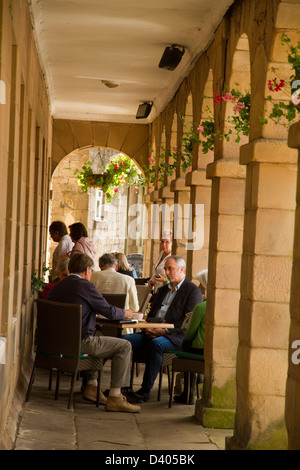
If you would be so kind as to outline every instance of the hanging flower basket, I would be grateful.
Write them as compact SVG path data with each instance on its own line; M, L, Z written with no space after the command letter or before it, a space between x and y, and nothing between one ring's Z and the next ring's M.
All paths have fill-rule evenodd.
M106 201L110 203L112 198L118 198L118 187L125 185L129 186L135 184L141 186L145 185L144 179L139 169L131 159L123 155L119 155L118 157L112 159L102 174L93 174L91 167L91 162L85 163L81 171L77 170L73 173L77 176L78 182L84 192L87 192L89 187L95 187L101 189L106 195Z

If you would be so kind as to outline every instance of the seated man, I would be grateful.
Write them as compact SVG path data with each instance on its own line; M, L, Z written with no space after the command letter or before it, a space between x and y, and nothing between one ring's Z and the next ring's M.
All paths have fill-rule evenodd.
M125 309L130 309L134 312L138 312L139 306L136 285L133 277L125 276L120 273L116 272L117 262L116 256L108 253L103 255L99 259L99 266L101 271L94 271L91 277L91 281L102 294L109 294L113 293L118 294L126 294Z
M171 255L165 262L165 270L169 283L160 288L157 293L153 296L150 311L147 317L147 321L162 322L162 328L145 329L140 333L135 333L123 336L123 338L131 342L133 351L139 351L146 350L148 355L141 388L136 393L136 401L147 401L150 397L150 391L153 386L158 373L161 367L163 353L171 349L178 349L184 337L184 333L181 327L186 314L193 311L194 307L203 299L199 288L185 277L186 263L181 257ZM163 328L163 322L174 324L174 329L169 329ZM129 397L133 401L132 396Z
M111 359L112 363L111 370L111 388L105 406L107 411L113 411L136 412L140 411L140 407L128 403L126 399L121 393L121 388L129 385L130 379L131 353L131 345L125 340L113 337L98 336L94 336L96 320L96 313L99 312L104 316L111 319L118 319L131 318L132 314L131 310L123 310L107 303L106 301L96 288L90 281L92 272L93 260L87 254L79 253L73 256L69 262L69 275L54 286L49 292L47 300L70 303L82 304L82 335L81 352L87 354L105 359ZM95 401L96 397L96 386L95 371L89 371L87 390L94 392L89 395L89 399ZM101 400L105 400L104 395Z

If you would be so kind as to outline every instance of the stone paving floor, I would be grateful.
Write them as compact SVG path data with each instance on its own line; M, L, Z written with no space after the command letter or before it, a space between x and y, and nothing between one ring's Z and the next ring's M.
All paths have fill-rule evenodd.
M68 410L67 405L70 377L66 375L62 377L59 400L54 401L54 390L48 391L48 371L37 370L30 401L25 404L20 418L14 450L85 450L120 451L134 451L167 450L178 451L225 450L225 437L232 435L232 430L204 429L194 417L194 407L175 403L168 409L167 377L164 373L161 401L156 400L157 390L155 386L150 401L141 405L142 409L139 414L106 412L103 405L98 408L94 405L82 399L80 391L81 381L76 382L73 406ZM109 387L110 371L110 362L108 362L102 374L101 388L104 390ZM142 377L136 377L134 389L138 388Z

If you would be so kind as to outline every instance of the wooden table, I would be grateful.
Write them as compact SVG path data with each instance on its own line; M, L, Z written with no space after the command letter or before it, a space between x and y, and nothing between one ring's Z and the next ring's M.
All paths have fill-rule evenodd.
M107 336L114 336L121 337L123 329L129 328L136 329L147 329L162 328L166 328L170 329L174 328L174 324L166 323L158 322L160 323L153 323L144 321L140 321L133 323L122 322L122 321L118 322L110 321L110 320L97 317L96 323L100 331Z

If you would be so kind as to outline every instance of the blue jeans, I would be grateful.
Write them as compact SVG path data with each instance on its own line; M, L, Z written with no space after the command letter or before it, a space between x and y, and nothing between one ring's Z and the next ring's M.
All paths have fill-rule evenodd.
M132 333L134 334L123 335L122 338L127 340L131 343L133 352L143 351L147 351L147 360L144 373L142 385L142 389L147 392L152 389L156 378L160 370L162 362L162 357L163 353L171 349L178 349L169 339L164 336L161 336L153 339L149 339L144 333Z

